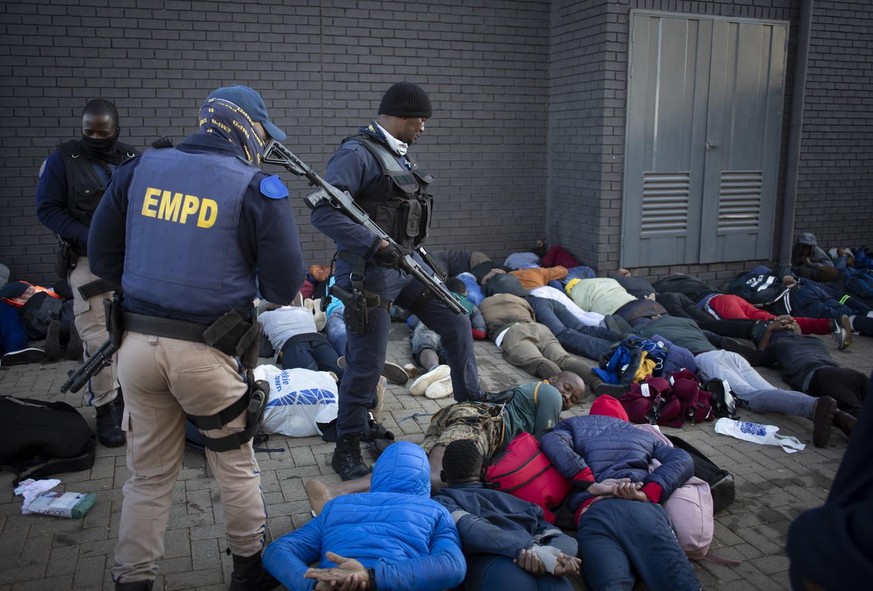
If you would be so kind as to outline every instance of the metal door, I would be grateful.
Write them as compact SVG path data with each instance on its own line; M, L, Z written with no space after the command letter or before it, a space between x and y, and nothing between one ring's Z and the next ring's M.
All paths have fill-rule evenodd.
M771 250L779 156L787 24L745 21L670 14L632 12L622 234L622 265L629 267L769 258Z

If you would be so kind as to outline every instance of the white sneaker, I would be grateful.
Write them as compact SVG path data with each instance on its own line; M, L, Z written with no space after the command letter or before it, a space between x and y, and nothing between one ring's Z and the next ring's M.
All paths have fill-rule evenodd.
M427 389L424 396L429 399L440 399L452 396L453 392L453 389L450 375L432 383Z
M450 376L450 367L447 365L440 365L429 372L422 375L415 380L410 387L410 394L417 396L424 396L430 385L437 381Z

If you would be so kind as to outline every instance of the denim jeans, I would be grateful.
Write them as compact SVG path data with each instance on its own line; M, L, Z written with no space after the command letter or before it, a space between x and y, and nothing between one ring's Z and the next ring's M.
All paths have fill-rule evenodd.
M467 557L467 572L464 582L464 590L472 591L572 591L573 587L569 580L565 577L557 577L547 574L540 576L536 576L523 570L510 557L491 554L472 554Z
M696 355L698 370L702 380L716 378L727 381L733 393L752 411L758 413L773 412L811 418L816 399L804 393L790 390L776 389L751 367L746 359L735 353L722 350L717 350Z
M635 583L634 572L638 573L648 591L699 591L701 587L692 567L676 538L663 508L658 504L614 498L608 498L594 502L581 517L576 536L579 546L579 556L582 560L582 571L590 591L632 591Z

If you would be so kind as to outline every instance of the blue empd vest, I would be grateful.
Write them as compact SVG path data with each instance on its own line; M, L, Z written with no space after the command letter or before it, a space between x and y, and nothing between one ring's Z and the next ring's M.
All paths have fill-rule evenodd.
M216 153L200 154L185 153L174 148L148 150L141 158L128 191L129 200L126 224L126 249L122 285L124 292L135 298L183 313L218 317L232 308L249 309L256 294L255 274L239 249L238 232L242 200L249 184L258 169L235 157Z

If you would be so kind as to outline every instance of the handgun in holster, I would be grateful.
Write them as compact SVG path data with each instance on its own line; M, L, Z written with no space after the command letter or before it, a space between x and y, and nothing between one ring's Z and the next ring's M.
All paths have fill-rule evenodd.
M258 380L253 383L251 389L250 398L246 413L246 423L247 427L260 424L262 420L269 397L270 386L268 382L264 380Z
M121 296L117 291L111 299L105 298L103 301L106 325L106 329L111 343L116 349L120 348L123 334L123 329L121 305Z
M341 287L335 284L330 288L331 294L339 299L344 303L344 318L348 332L355 334L365 334L368 323L368 315L367 304L365 295L362 291L355 289L348 291Z

